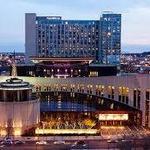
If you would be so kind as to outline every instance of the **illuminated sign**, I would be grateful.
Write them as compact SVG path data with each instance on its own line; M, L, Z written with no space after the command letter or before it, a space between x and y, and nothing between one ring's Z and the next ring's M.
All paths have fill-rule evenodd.
M105 121L110 120L128 120L128 114L99 114L99 120L107 120Z
M55 20L56 19L60 19L61 21L61 16L47 16L47 19L54 19Z
M35 131L36 134L96 134L97 133L97 129L41 129L37 128Z
M96 76L97 77L98 76L98 72L94 71L91 71L90 74L91 78L92 76Z

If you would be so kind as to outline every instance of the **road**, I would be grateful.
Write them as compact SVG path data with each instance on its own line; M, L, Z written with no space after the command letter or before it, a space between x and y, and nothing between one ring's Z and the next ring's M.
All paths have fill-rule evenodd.
M131 150L137 148L141 150L149 150L150 148L150 142L146 142L146 140L142 139L137 139L133 141L128 140L122 141L116 141L118 142L112 141L109 144L108 140L86 140L85 143L87 144L87 148L84 149L88 149L95 150L93 149L99 150L104 149L102 150L109 149L117 150L122 149L127 150L125 149ZM18 145L13 145L15 144L8 146L3 146L5 147L0 146L0 150L65 150L78 149L76 148L72 148L71 145L76 142L74 141L67 141L67 143L65 144L54 144L51 140L50 142L49 140L47 145L38 145L33 141L29 142L24 143L26 144Z

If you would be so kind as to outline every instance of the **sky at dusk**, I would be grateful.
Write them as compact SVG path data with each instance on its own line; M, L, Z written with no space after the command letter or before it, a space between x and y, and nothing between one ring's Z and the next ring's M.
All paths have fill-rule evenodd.
M4 0L0 0L0 51L13 51L14 49L17 51L24 52L24 47L25 43L24 36L25 38L24 32L25 24L24 20L25 16L25 13L32 12L37 13L37 15L60 15L64 19L99 19L103 11L112 11L115 13L122 13L122 52L135 52L150 51L150 0L10 0L8 1Z

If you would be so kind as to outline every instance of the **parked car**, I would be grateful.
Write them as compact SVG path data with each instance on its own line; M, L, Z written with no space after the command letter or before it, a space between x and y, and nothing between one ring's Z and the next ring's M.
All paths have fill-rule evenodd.
M57 140L59 141L54 141L54 144L66 144L66 142L64 141Z
M1 142L1 144L8 145L12 145L14 143L10 140L5 140Z
M23 141L17 140L13 142L15 143L13 144L18 145L25 144L25 142Z
M109 139L108 138L107 143L117 143L120 142L116 139Z
M74 143L71 147L74 149L83 149L87 148L87 144L83 141L78 141Z
M42 145L46 145L47 143L47 141L37 141L36 144Z

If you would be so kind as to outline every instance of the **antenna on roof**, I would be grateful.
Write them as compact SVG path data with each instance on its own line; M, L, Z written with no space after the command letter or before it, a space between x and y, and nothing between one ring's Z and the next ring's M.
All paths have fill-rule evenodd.
M11 75L14 79L17 75L17 70L15 60L15 49L14 52L12 62L12 70Z
M102 11L102 14L113 14L115 12L111 11Z

